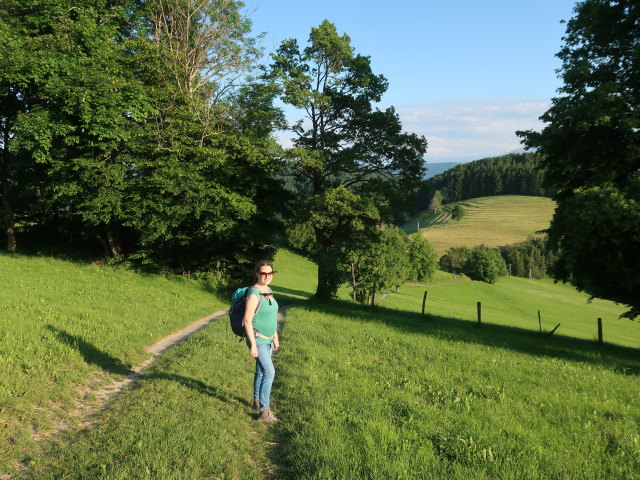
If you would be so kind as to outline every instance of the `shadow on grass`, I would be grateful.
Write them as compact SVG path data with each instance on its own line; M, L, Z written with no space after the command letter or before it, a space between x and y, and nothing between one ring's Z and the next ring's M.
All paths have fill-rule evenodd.
M606 343L601 345L596 342L559 335L550 335L520 328L484 323L480 327L476 322L431 314L423 320L420 313L396 310L378 306L368 307L341 300L326 302L310 299L301 306L306 309L327 314L344 316L354 320L370 323L378 322L406 333L426 335L451 341L457 341L497 347L531 355L551 357L603 365L625 375L640 375L640 350Z
M81 337L70 334L51 325L47 325L44 327L54 333L60 342L69 346L78 352L83 358L86 363L95 365L107 372L115 374L128 375L133 373L128 366L124 365L119 359L114 357L99 349L92 344L86 341Z
M165 372L156 372L144 375L144 380L165 380L175 382L200 394L211 397L226 403L233 401L237 402L245 406L250 407L251 405L248 400L237 396L226 396L216 387L195 379Z

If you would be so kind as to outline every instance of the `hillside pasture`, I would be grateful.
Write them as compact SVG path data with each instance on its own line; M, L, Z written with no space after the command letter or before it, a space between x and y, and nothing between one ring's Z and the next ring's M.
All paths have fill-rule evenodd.
M14 470L18 461L28 458L38 447L38 441L65 426L77 425L99 400L93 393L103 385L122 379L131 373L131 368L149 357L145 347L192 322L227 306L223 296L217 295L210 285L186 279L169 280L162 277L141 275L126 271L50 258L0 254L0 417L0 474Z
M14 368L0 372L1 385L11 385L16 399L4 392L1 416L6 452L0 471L31 479L196 478L299 479L402 478L413 479L636 479L640 466L640 396L638 345L640 324L616 319L622 309L609 301L586 302L586 296L569 287L548 281L502 278L494 286L439 272L429 285L407 285L383 298L374 309L343 300L325 303L310 299L315 287L315 264L283 249L276 256L274 290L280 305L292 305L285 319L272 404L283 423L270 428L256 422L250 406L253 364L244 345L230 333L225 316L162 355L138 380L84 424L72 414L78 399L100 384L122 378L145 355L144 348L168 332L227 305L226 297L202 282L169 280L50 259L0 256L10 275L4 280L3 301L14 321L3 324L2 359ZM538 333L536 308L541 308L546 331L558 320L563 324L553 336ZM605 318L605 346L594 342L596 316ZM475 326L475 301L483 301L483 327ZM420 318L423 290L428 290L427 319ZM52 313L44 318L39 306L46 301ZM55 420L70 422L58 434Z
M523 241L536 232L548 228L555 208L555 202L545 197L518 196L504 195L506 196L482 197L453 203L445 205L440 213L435 214L429 211L423 211L413 217L402 228L406 233L415 233L419 224L420 232L432 245L439 256L443 255L448 248L461 246L472 247L482 244L491 247L503 246ZM465 216L460 220L456 221L451 218L451 212L456 205L461 205L465 210Z

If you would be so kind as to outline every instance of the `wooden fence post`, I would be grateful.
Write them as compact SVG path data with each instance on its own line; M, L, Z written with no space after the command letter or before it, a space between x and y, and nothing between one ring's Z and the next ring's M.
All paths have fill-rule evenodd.
M601 345L603 343L603 339L602 322L602 318L598 318L597 320L598 328L598 341Z
M422 305L422 317L424 320L425 314L425 307L427 296L427 291L424 292L424 293Z
M542 333L541 320L541 313L539 309L538 311L539 328L540 333L541 331Z
M477 312L478 322L478 326L481 326L481 303L479 300L477 303Z

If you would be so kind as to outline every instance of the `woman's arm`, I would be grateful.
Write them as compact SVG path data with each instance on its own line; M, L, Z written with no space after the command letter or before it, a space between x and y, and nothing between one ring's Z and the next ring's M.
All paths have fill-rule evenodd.
M274 350L274 351L279 349L279 337L277 331L277 329L273 338L272 350Z
M256 295L250 294L246 300L244 320L245 332L248 340L250 344L250 354L252 358L258 358L258 352L254 332L252 321L255 314L258 303L258 299Z

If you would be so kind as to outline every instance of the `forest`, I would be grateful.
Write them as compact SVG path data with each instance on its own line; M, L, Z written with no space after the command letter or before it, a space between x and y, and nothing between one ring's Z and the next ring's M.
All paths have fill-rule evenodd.
M541 119L547 124L541 132L518 132L526 147L537 153L515 154L461 165L424 183L427 138L405 131L394 107L377 107L389 85L386 76L372 72L370 56L356 52L349 36L326 19L312 29L304 47L295 39L284 40L266 59L242 2L233 0L4 0L0 6L0 213L7 253L67 251L143 270L209 276L222 281L245 276L255 259L272 256L291 230L306 231L310 254L318 265L317 298L333 298L340 284L351 281L355 297L365 298L378 288L372 253L394 242L393 216L410 208L421 188L439 190L443 202L496 194L551 195L559 206L551 225L549 245L557 251L555 274L583 290L630 305L637 315L638 226L637 81L637 6L631 2L586 1L568 25L559 74L566 83ZM287 129L293 137L290 149L281 147L273 132ZM277 101L298 112L299 120L287 123ZM395 263L389 257L379 265L388 272ZM618 21L621 29L611 30L611 21ZM357 285L367 285L367 292L357 292ZM398 283L390 273L385 284Z
M541 164L540 154L532 152L525 153L512 153L497 157L486 158L458 165L425 181L423 186L416 196L416 206L418 210L428 208L429 202L436 191L440 191L442 203L450 203L482 196L511 195L552 196L552 190L544 185L544 169Z

